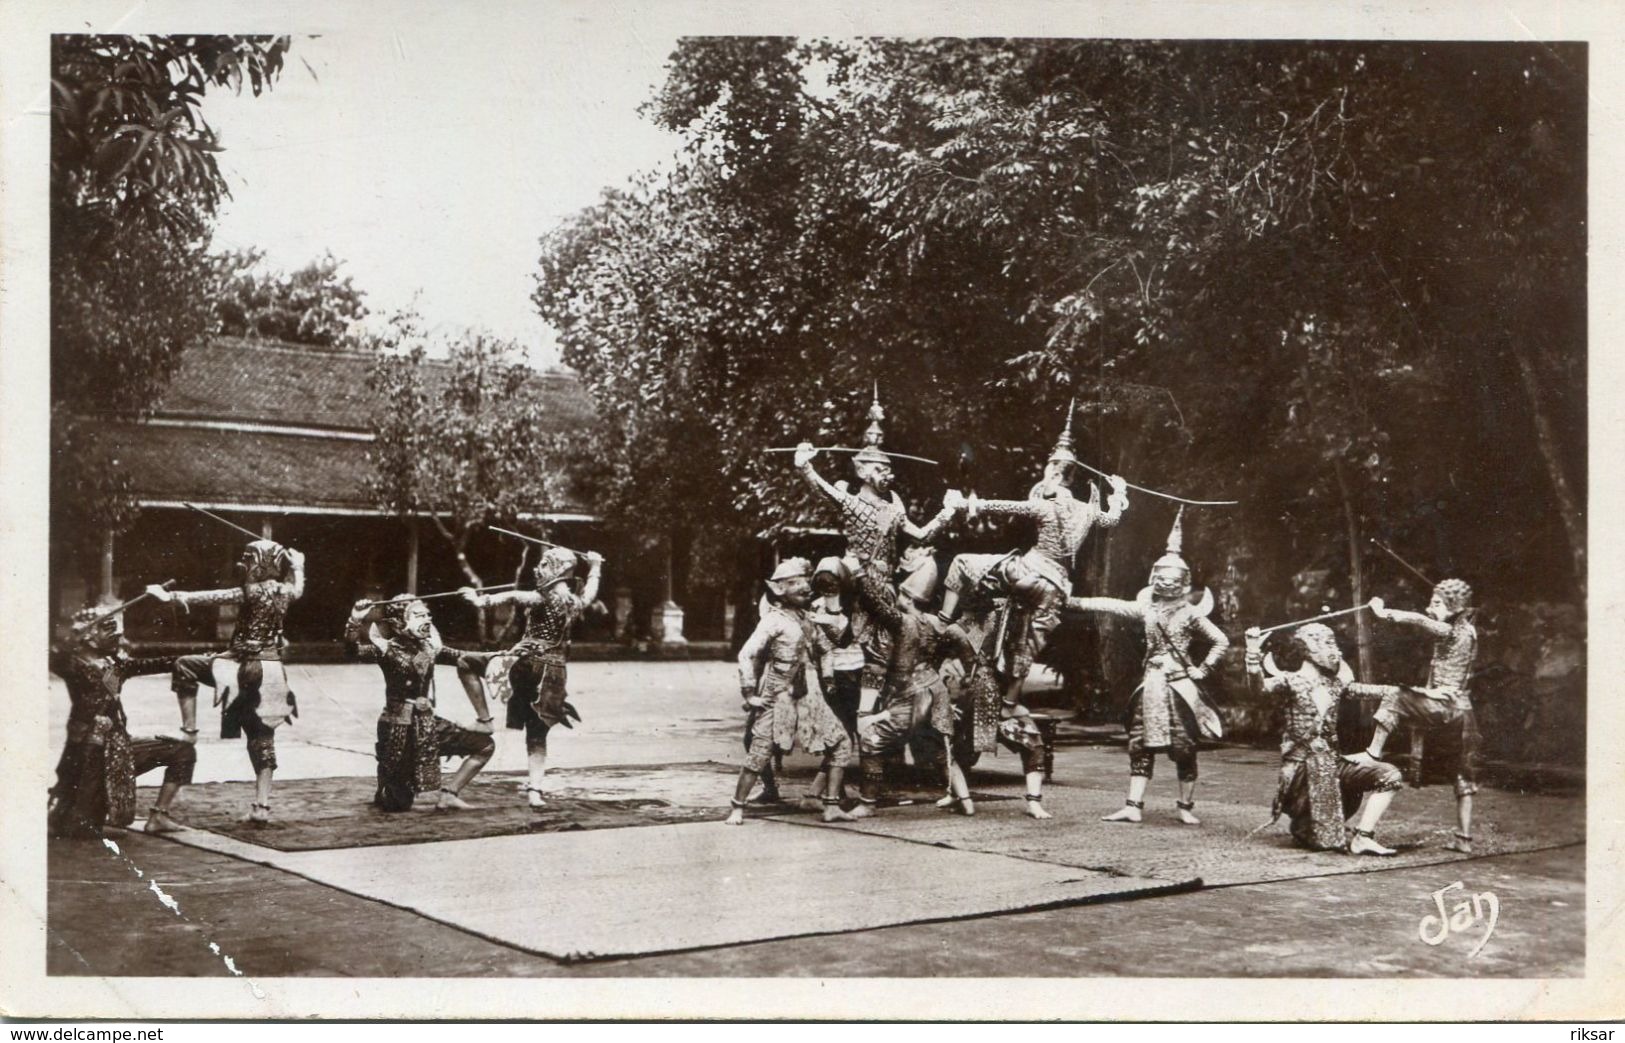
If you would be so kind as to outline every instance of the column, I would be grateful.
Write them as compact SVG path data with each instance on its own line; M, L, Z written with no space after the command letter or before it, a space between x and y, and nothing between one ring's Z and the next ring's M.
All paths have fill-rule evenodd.
M100 562L99 596L103 599L118 600L114 580L114 554L115 538L112 528L104 529Z
M418 520L415 516L408 519L408 550L406 588L406 592L414 595L418 593L419 556L420 550L420 538Z
M667 536L664 542L665 560L663 580L663 601L653 610L651 622L651 634L662 646L669 647L683 646L687 644L683 634L684 614L682 609L673 599L673 555L671 539Z

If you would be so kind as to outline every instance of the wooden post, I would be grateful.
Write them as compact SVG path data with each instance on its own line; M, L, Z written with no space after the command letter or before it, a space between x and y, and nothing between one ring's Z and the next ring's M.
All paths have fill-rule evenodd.
M418 591L419 559L420 545L418 519L414 516L408 519L408 550L406 588L407 593L415 595Z
M673 601L674 586L673 582L674 560L672 538L668 535L664 540L663 601L669 603Z
M116 598L116 591L114 587L114 556L115 538L112 528L104 529L100 565L100 597L105 598Z

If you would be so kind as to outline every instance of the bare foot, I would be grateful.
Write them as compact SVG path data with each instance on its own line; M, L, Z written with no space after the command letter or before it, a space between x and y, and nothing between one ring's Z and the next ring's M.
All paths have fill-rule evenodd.
M1184 824L1191 825L1201 825L1201 820L1190 810L1183 808L1176 809L1179 820Z
M826 823L842 821L854 821L854 815L845 811L837 804L825 804L823 808L822 821Z
M1463 838L1458 835L1453 837L1445 843L1444 847L1449 850L1465 854L1472 854L1473 850L1470 838Z
M241 821L256 827L264 827L270 823L270 806L266 804L252 803L248 813Z
M542 790L532 787L526 787L526 791L527 802L530 808L535 809L541 809L546 807L546 802L544 798Z
M967 797L960 800L958 806L958 812L966 817L974 816L975 812L975 808L973 799Z
M1025 812L1028 816L1038 820L1052 819L1053 815L1045 809L1040 801L1034 800L1027 800L1025 803Z
M184 825L175 820L168 812L163 810L153 809L149 813L143 828L144 832L155 834L173 832L185 829Z
M870 817L875 814L873 805L859 801L860 803L847 813L850 820L855 820Z
M776 789L763 789L760 794L750 799L749 803L755 805L762 805L779 804L783 802L780 792Z
M1102 817L1102 821L1115 822L1140 823L1142 819L1141 809L1127 805L1112 814Z
M958 798L951 794L949 794L935 801L935 806L940 809L949 810L953 809L958 802Z
M453 810L469 810L473 807L461 798L458 794L446 789L441 789L436 807L436 811Z
M742 825L744 821L743 809L735 806L725 820L725 824L730 825Z
M1396 854L1396 850L1382 845L1372 838L1356 833L1350 837L1348 848L1349 854L1358 855L1366 854L1380 856L1390 856Z

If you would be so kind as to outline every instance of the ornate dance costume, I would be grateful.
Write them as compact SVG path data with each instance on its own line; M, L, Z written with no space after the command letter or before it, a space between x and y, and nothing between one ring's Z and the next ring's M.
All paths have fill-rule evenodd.
M1275 807L1289 816L1292 835L1299 844L1317 850L1342 850L1349 844L1345 821L1356 810L1367 793L1392 793L1404 788L1400 771L1387 763L1355 763L1337 754L1338 717L1345 700L1388 698L1394 687L1353 682L1329 628L1315 623L1301 628L1294 637L1309 653L1330 646L1331 655L1305 655L1305 665L1297 671L1266 676L1261 656L1250 649L1245 660L1249 678L1260 682L1263 692L1283 698L1285 722L1281 746L1282 766ZM1317 661L1337 663L1330 672Z
M386 812L409 811L418 794L442 788L440 759L453 756L488 758L495 750L492 735L462 727L435 714L434 671L435 664L456 665L463 652L442 645L432 626L426 640L397 627L393 637L387 638L374 626L370 634L363 634L364 620L352 616L344 635L350 655L378 663L385 681L385 706L378 719L376 749L378 784L373 803Z
M573 592L565 581L576 565L575 553L552 547L537 566L537 590L515 590L491 595L477 594L470 599L479 607L510 603L526 610L524 637L507 653L516 659L507 674L512 693L507 705L506 727L526 732L527 746L544 748L548 731L559 724L569 727L581 716L567 700L567 663L570 634L575 623L597 597L602 560L592 555L590 571L580 595Z
M281 664L285 639L282 626L290 604L302 596L305 582L303 557L267 539L250 542L239 566L244 572L243 586L215 590L154 594L162 600L170 600L184 608L234 604L241 607L227 650L219 653L183 656L175 660L171 688L181 699L195 697L200 684L216 686L216 659L236 662L236 693L223 705L221 729L222 738L245 737L250 762L256 772L276 768L274 727L297 713ZM274 696L277 705L262 706L262 689L269 669L279 682Z
M195 747L185 740L168 737L133 738L128 734L121 696L123 682L130 677L168 672L172 664L167 657L131 658L116 648L117 632L113 633L110 649L94 647L89 640L77 640L69 647L51 652L50 669L64 679L71 703L66 742L57 766L49 826L52 835L71 835L98 832L104 824L125 827L134 819L137 777L159 767L165 768L164 783L177 787L191 782L196 759ZM77 615L82 625L96 619L96 610L88 609Z
M944 662L951 657L958 659L966 678L979 674L986 678L991 671L963 629L905 602L890 628L898 635L888 672L873 714L859 719L859 741L866 786L872 777L877 783L883 772L883 756L905 745L918 726L927 724L947 741L955 735L952 699L940 672Z
M1130 601L1105 597L1071 598L1067 603L1068 609L1100 613L1141 624L1147 644L1143 682L1132 697L1129 709L1129 751L1132 776L1153 777L1153 753L1163 750L1176 765L1180 780L1194 780L1198 776L1196 743L1204 736L1201 719L1213 714L1194 683L1217 665L1230 645L1228 639L1208 618L1203 605L1192 605L1185 596L1172 601L1151 597ZM1208 643L1207 655L1195 664L1190 653L1198 636ZM1188 664L1195 665L1200 672L1194 674Z
M895 619L897 603L895 581L903 535L921 544L929 543L956 514L957 493L948 493L943 510L923 527L913 525L900 497L891 490L890 458L879 448L882 435L880 424L885 415L876 398L869 412L871 422L864 436L865 445L852 459L862 486L857 494L848 491L844 482L834 486L821 477L808 459L797 466L806 481L815 491L835 501L841 513L848 553L855 564L858 604L868 613L887 619Z
M1436 596L1441 603L1460 606L1451 609L1449 621L1414 612L1384 608L1378 617L1423 631L1435 640L1426 685L1420 688L1405 686L1394 687L1373 715L1377 724L1391 731L1404 721L1429 730L1453 730L1454 764L1455 794L1468 797L1478 791L1477 778L1480 738L1470 696L1470 691L1477 650L1477 633L1466 607L1471 591L1460 580L1447 580L1438 585L1444 593ZM1413 765L1412 784L1423 784L1422 764Z
M1200 603L1191 603L1190 569L1182 557L1182 508L1170 531L1165 553L1152 567L1149 584L1134 601L1101 597L1068 599L1068 609L1096 612L1136 622L1143 628L1146 644L1143 682L1131 698L1128 714L1130 773L1129 797L1124 808L1106 818L1110 821L1140 822L1144 793L1154 771L1154 753L1163 750L1176 765L1182 796L1177 804L1181 820L1190 825L1201 824L1193 814L1195 785L1198 777L1197 742L1202 738L1216 739L1222 735L1222 723L1198 686L1222 658L1230 643L1224 634L1207 619L1213 605L1211 593L1204 590ZM1193 645L1198 637L1209 643L1206 655L1200 662L1193 659Z
M747 720L747 768L760 774L771 762L774 750L788 753L798 746L808 753L824 756L826 769L833 765L844 767L850 762L851 742L847 732L824 697L810 697L807 672L815 668L825 697L834 685L827 665L833 649L827 637L798 608L763 600L760 622L740 650L738 661L741 690L749 700L753 695L762 705L750 708Z
M943 613L951 618L960 599L977 595L1009 598L1012 614L1008 622L1009 678L1019 685L1061 621L1061 610L1072 591L1072 573L1075 556L1093 527L1115 527L1127 506L1127 499L1121 479L1115 479L1107 510L1100 510L1099 489L1092 485L1088 502L1077 501L1065 483L1078 461L1072 450L1071 411L1046 468L1044 480L1033 487L1027 500L981 500L972 495L967 501L968 517L984 514L1031 519L1037 526L1035 544L1023 553L959 555L951 563L946 583L950 596Z

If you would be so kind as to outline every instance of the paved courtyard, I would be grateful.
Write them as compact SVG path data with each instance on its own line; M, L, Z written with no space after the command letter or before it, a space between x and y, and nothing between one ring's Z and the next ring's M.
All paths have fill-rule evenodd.
M778 850L821 850L826 828L842 832L842 863L773 866L813 887L860 885L906 850L918 850L922 886L934 883L924 852L960 851L959 859L1007 856L1026 865L1134 866L1133 874L1201 875L1208 885L1116 900L794 937L796 908L782 910L782 935L719 947L569 963L469 930L457 916L430 916L268 862L300 866L295 826L318 820L336 824L342 839L309 841L316 848L380 843L364 807L381 686L375 666L293 666L302 717L278 734L281 839L247 837L295 852L257 860L217 838L209 850L143 835L110 833L120 851L90 842L52 842L49 851L49 970L57 974L228 974L212 944L250 976L1020 975L1025 976L1564 976L1584 973L1583 796L1485 790L1479 815L1490 856L1424 865L1449 817L1449 793L1438 788L1400 794L1391 829L1419 846L1396 868L1351 873L1336 858L1276 850L1253 867L1254 849L1222 846L1269 803L1275 761L1270 751L1226 747L1204 752L1199 810L1210 817L1201 834L1171 824L1172 772L1154 781L1145 826L1105 829L1097 817L1117 805L1126 765L1121 748L1062 731L1051 791L1055 820L1029 824L1019 816L1020 771L1009 754L977 766L971 784L989 798L968 822L921 806L928 793L905 789L918 803L881 812L882 832L816 825L782 808L760 809L742 829L749 856L769 867ZM737 689L731 665L723 662L603 663L573 665L570 689L585 721L552 742L553 785L613 814L666 816L669 822L627 821L621 835L665 839L712 828L709 812L725 807L739 759ZM457 823L425 809L408 813L415 840L465 843L527 827L515 781L525 762L521 734L502 731L486 781L469 796L479 810ZM204 714L196 786L177 804L180 818L211 827L250 776L241 743L209 737L213 711ZM588 830L621 822L571 823L567 809L547 828L518 837L550 897L588 883L560 853L593 848ZM1423 941L1434 893L1459 881L1467 894L1495 893L1499 911L1493 934L1473 956L1487 925ZM133 734L174 732L177 712L165 678L133 679L124 697ZM699 857L637 884L657 909L663 894L705 894L704 879L734 868ZM465 724L473 717L450 669L438 678L442 714ZM60 741L68 701L59 683L52 686L53 736ZM788 792L798 792L814 762L790 757ZM155 881L180 909L172 913L149 888ZM441 848L385 848L409 856Z

